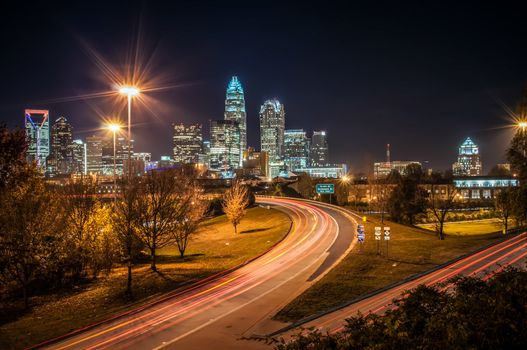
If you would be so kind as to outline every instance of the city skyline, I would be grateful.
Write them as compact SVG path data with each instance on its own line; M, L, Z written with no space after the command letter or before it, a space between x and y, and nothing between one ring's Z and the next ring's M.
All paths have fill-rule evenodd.
M249 145L259 149L258 107L266 100L275 97L288 106L287 129L326 130L331 140L331 162L347 162L353 171L368 170L370 164L384 159L384 144L391 143L396 159L417 159L437 170L449 170L458 140L470 137L478 140L484 164L503 163L505 149L513 131L501 101L514 109L524 88L527 72L520 61L521 54L511 56L498 48L509 47L521 37L521 27L513 20L492 20L500 15L517 16L521 11L483 6L476 8L456 7L462 17L451 14L447 5L437 5L433 10L417 7L409 15L403 5L379 13L370 7L359 8L354 21L345 20L347 11L337 5L321 11L308 7L281 6L281 12L273 12L269 20L280 24L272 31L261 33L256 30L266 20L261 7L212 7L205 10L192 5L184 5L185 12L202 14L196 22L219 29L211 35L198 31L186 37L179 35L188 23L171 5L132 5L127 7L108 6L104 15L77 4L61 9L68 19L56 14L53 6L37 6L27 13L21 7L2 21L2 27L22 30L22 40L7 38L2 67L6 84L13 87L0 97L2 119L11 127L20 125L20 116L25 108L49 109L52 120L63 115L75 126L74 138L84 138L102 125L102 116L120 114L124 120L124 112L96 99L74 100L71 96L93 93L108 88L92 58L95 53L118 67L135 36L139 16L144 26L139 34L153 38L145 44L144 57L155 56L156 69L163 71L164 82L173 83L177 88L156 94L155 116L143 109L134 116L137 149L152 152L155 158L170 153L170 126L176 122L208 124L209 120L221 119L224 112L225 87L232 75L237 75L244 86ZM227 12L235 15L244 29L243 40L232 46L228 45L233 32L221 22ZM16 22L17 12L29 19L49 14L50 24L45 28L28 28ZM279 20L292 14L299 18L298 28L304 28L311 36L304 37L296 28ZM283 54L277 56L262 52L265 37L276 39L272 48ZM444 126L444 133L431 133L424 121L439 120ZM21 46L34 48L45 55L16 56ZM398 26L396 21L408 22L408 29L424 23L419 33ZM476 29L487 25L495 31L488 37ZM15 72L8 68L18 60L21 66L30 68ZM435 29L446 17L451 20L441 33ZM91 29L94 19L100 23L104 35ZM427 44L408 46L409 40L419 42L427 37ZM176 42L177 56L171 47L170 42ZM120 20L111 22L117 12ZM63 50L65 55L54 54Z

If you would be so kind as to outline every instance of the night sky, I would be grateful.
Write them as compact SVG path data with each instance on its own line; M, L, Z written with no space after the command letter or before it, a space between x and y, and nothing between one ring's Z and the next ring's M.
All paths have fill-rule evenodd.
M171 124L175 122L201 122L208 130L208 119L222 119L226 86L231 76L237 74L244 87L248 118L248 144L259 147L258 110L264 99L276 97L285 104L287 128L324 129L328 132L331 161L348 163L353 171L366 170L370 162L384 160L385 143L392 144L392 159L429 161L425 166L440 170L448 169L455 159L458 145L469 135L480 147L485 173L495 164L504 161L504 153L514 129L505 127L511 123L501 103L515 107L527 81L527 28L524 8L502 1L487 5L476 2L414 2L354 2L354 6L325 1L312 5L266 1L250 6L251 1L193 2L183 6L176 1L112 2L87 1L64 3L46 1L37 3L18 2L17 8L4 4L0 15L1 69L0 119L11 127L23 125L23 110L29 107L50 109L52 120L64 114L73 124L75 137L84 138L102 125L101 115L115 114L118 109L109 98L91 99L69 98L112 89L93 58L95 52L117 69L122 69L133 47L139 42L140 61L149 63L152 84L172 88L148 94L148 108L140 106L134 110L136 151L151 151L155 159L164 154L171 154Z

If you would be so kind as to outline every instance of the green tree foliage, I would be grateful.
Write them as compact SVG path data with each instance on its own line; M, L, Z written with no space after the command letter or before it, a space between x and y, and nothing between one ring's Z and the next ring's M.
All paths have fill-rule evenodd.
M527 179L527 132L523 132L522 129L518 130L513 138L507 151L507 160L511 165L511 169L514 174L516 174L522 183L525 183Z
M417 215L425 212L427 192L419 187L423 175L421 167L413 164L407 167L407 175L397 178L396 186L389 196L387 206L392 220L398 222L413 225Z
M64 220L58 207L58 201L52 193L46 190L43 180L37 169L32 165L27 165L21 169L17 169L17 176L23 178L17 184L2 191L0 197L0 267L4 283L11 281L15 282L22 291L25 308L29 306L28 298L30 285L38 279L45 279L57 267L57 263L64 252L63 245L64 241L62 224Z
M25 134L23 130L10 131L5 125L0 125L0 191L1 191L9 186L16 185L12 183L22 178L17 175L19 171L23 171L26 164L26 152L27 146Z
M514 210L515 204L516 191L512 189L505 189L500 192L495 199L495 207L501 221L502 221L504 232L505 233L507 232L509 225L509 220L512 215Z
M347 320L343 331L335 334L323 334L319 331L296 335L293 342L287 342L283 339L279 340L276 349L285 350L315 349L319 350L332 349L362 349L366 350L401 349L505 349L523 348L527 343L527 313L525 308L527 304L527 272L509 269L485 282L474 278L460 278L455 281L455 288L453 293L422 285L409 293L406 298L395 301L396 308L387 311L385 315L358 315Z

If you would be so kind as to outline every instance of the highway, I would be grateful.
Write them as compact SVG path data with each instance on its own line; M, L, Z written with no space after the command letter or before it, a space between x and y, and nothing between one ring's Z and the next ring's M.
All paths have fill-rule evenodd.
M496 273L509 266L525 266L527 253L527 232L509 239L501 242L423 276L394 287L335 311L301 324L305 328L314 327L323 331L336 332L342 329L346 318L356 315L359 311L363 314L374 313L382 313L387 309L393 307L392 300L401 296L403 292L416 287L421 284L436 285L444 290L453 287L448 281L453 277L459 275L476 276L485 280L490 278ZM281 332L281 336L287 339L293 334L298 332L298 328Z
M354 245L355 220L343 210L319 203L289 199L257 198L259 204L272 206L287 213L292 218L292 229L285 239L263 256L234 271L205 280L166 297L160 302L57 340L41 346L52 349L269 349L264 343L240 339L255 334L263 334L286 325L270 320L274 314L320 278L345 256Z

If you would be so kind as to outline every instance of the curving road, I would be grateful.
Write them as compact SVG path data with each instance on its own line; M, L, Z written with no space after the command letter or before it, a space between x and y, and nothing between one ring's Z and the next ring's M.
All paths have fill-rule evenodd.
M232 272L203 281L173 295L161 302L46 345L51 349L246 349L269 348L262 343L239 339L254 334L265 334L284 325L270 319L275 313L321 277L345 256L354 243L353 239L356 223L348 213L335 207L314 202L289 199L257 198L258 203L272 206L287 213L294 223L288 236L265 255Z
M482 250L441 268L410 281L401 284L378 293L335 311L305 322L299 322L303 328L315 327L323 331L336 332L342 329L346 319L360 312L364 314L371 313L381 313L388 309L393 307L392 300L401 296L404 291L412 289L421 284L431 285L440 284L440 288L447 289L452 286L447 282L456 275L476 276L485 280L491 277L508 266L520 266L524 267L527 259L527 233L523 233ZM266 333L275 336L279 334L287 339L293 334L298 332L298 328L291 330L291 325L283 329L274 332Z

